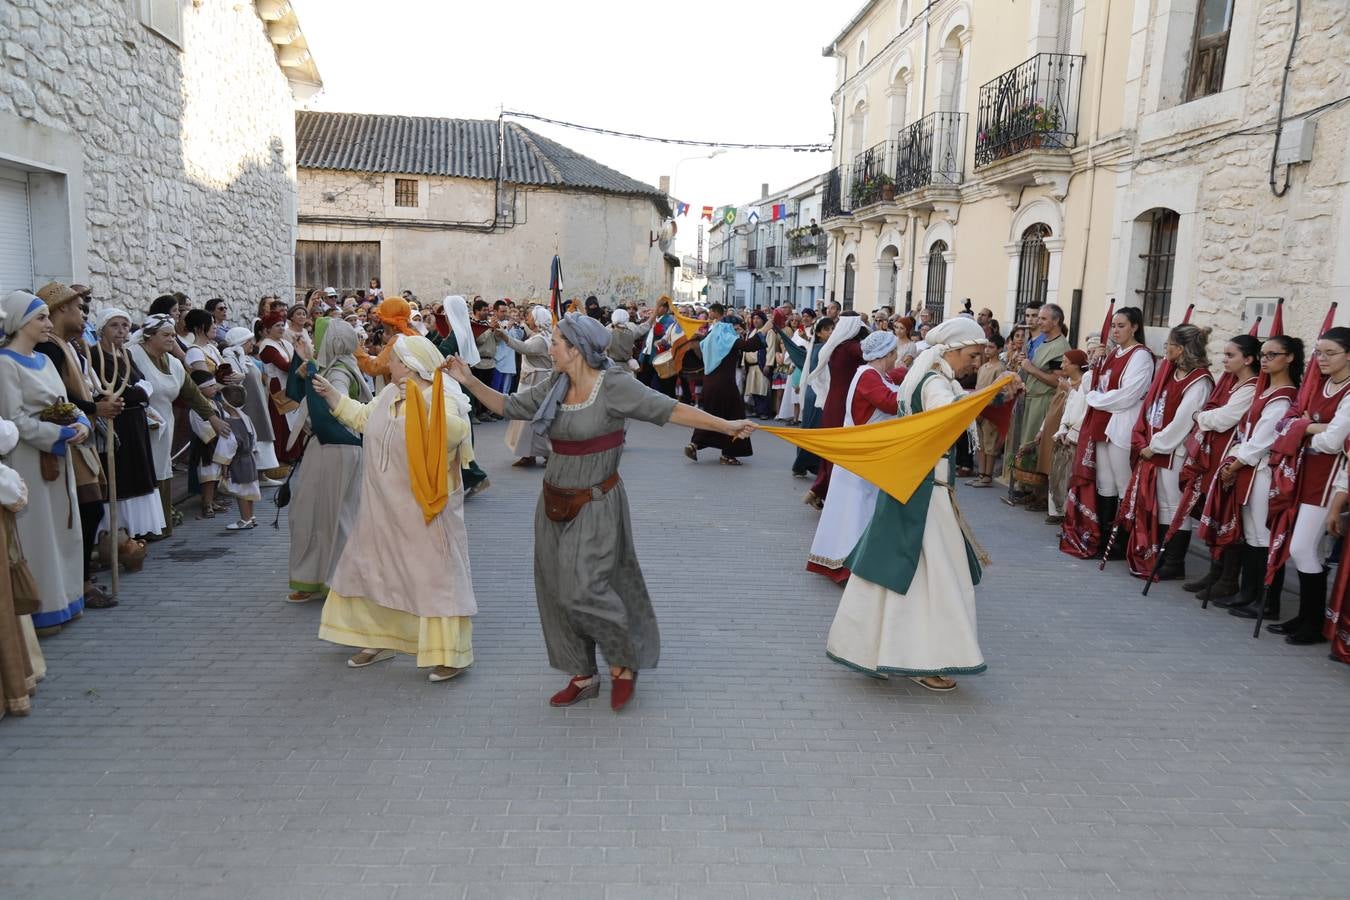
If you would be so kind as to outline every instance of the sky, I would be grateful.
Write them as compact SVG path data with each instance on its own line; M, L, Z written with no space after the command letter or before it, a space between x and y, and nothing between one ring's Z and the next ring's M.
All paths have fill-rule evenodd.
M566 121L653 136L718 141L797 144L830 142L834 62L820 53L862 5L862 0L685 0L670 4L637 0L478 0L384 0L376 5L355 0L291 0L324 82L324 90L304 105L308 109L463 118L495 118L501 106ZM521 124L654 187L662 174L675 177L671 193L694 208L678 225L677 250L692 253L701 205L738 205L757 198L765 181L774 192L829 169L829 153L730 150L709 160L710 150L601 136L537 122Z

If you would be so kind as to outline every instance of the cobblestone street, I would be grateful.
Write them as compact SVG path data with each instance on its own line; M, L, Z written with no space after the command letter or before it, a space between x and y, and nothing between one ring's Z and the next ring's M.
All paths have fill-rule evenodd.
M614 716L606 696L563 711L546 705L564 677L547 668L533 595L530 530L540 471L509 468L500 424L478 429L478 448L493 487L466 506L478 599L474 670L450 684L430 685L406 657L357 672L344 664L351 651L316 639L321 604L286 604L286 530L264 503L256 530L237 535L191 518L171 540L155 545L143 573L125 578L120 609L94 612L44 645L50 670L30 718L0 721L0 896L13 899L354 898L361 900L592 898L599 900L966 898L1344 896L1350 877L1350 671L1327 660L1324 647L1291 648L1165 583L1144 598L1118 562L1106 573L1057 553L1055 531L1039 515L1005 508L997 491L962 490L962 505L995 561L978 591L981 639L990 671L939 697L904 679L876 682L827 661L823 647L839 589L802 569L817 516L799 501L807 483L789 477L790 447L770 436L755 437L756 455L740 470L682 459L686 431L633 424L624 466L641 557L663 630L661 667L643 673L634 705Z

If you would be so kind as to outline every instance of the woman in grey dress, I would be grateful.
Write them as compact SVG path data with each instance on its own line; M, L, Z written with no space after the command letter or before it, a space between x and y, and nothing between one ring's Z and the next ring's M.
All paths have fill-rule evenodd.
M659 657L659 634L655 615L636 555L625 488L617 475L627 419L713 430L735 437L748 436L755 426L747 421L727 421L649 389L634 378L612 374L607 351L611 334L597 320L569 313L554 328L550 350L555 370L548 381L508 398L481 383L458 356L447 360L446 370L486 408L511 420L531 420L532 431L551 440L552 449L544 474L543 494L535 512L535 591L551 666L573 675L566 687L549 700L553 706L567 706L600 693L596 647L608 662L613 683L610 706L617 712L631 699L638 671L655 667Z

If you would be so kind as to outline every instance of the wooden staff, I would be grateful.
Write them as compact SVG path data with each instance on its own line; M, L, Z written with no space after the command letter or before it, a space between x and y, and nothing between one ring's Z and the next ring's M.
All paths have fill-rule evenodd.
M110 553L111 587L113 598L117 597L120 585L119 564L120 549L118 540L119 524L119 511L117 505L116 454L116 438L114 423L112 418L103 417L107 430L105 454L105 469L108 486L108 516ZM90 370L95 387L106 399L120 399L129 383L131 370L129 359L124 349L115 347L110 384L91 360ZM118 384L118 362L125 362L126 377ZM100 358L111 354L100 345Z

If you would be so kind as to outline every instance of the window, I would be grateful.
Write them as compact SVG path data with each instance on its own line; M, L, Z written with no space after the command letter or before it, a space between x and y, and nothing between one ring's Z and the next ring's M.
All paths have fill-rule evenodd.
M1146 326L1162 327L1168 324L1179 221L1179 214L1169 209L1156 209L1149 213L1149 240L1147 252L1139 255L1144 264L1144 287L1136 290Z
M1022 234L1014 320L1017 324L1023 321L1028 307L1032 305L1042 305L1047 299L1050 254L1043 241L1052 235L1050 228L1041 222L1030 227Z
M947 244L941 240L937 240L929 250L924 304L930 315L930 324L940 323L944 317L946 301L947 263L944 255L948 250Z
M843 296L841 307L842 311L850 311L854 308L855 278L856 259L852 254L845 259Z
M6 292L16 289L32 290L37 287L35 283L32 237L32 222L27 177L22 173L0 168L0 291Z
M1223 88L1223 79L1232 15L1232 0L1200 0L1196 14L1185 98L1188 101L1220 92Z
M182 0L138 0L141 20L144 25L181 49L183 45L182 26Z
M395 178L395 200L394 205L400 207L418 207L418 181L415 179Z

